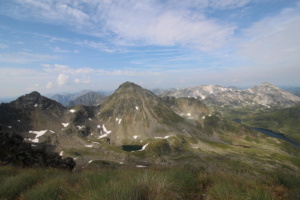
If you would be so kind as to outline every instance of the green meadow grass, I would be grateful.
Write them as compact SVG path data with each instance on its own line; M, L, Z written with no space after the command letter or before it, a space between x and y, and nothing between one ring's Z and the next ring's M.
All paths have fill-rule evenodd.
M205 199L212 200L253 199L266 200L299 199L300 192L300 176L295 172L283 172L279 170L268 172L259 173L255 172L224 171L216 168L207 170L193 170L182 168L157 168L141 169L133 168L111 169L86 170L71 172L67 172L62 170L46 169L26 169L8 166L0 166L0 199L43 200L57 199L76 200L82 199L101 200L117 200L121 199L136 200L171 200L190 199L197 200Z

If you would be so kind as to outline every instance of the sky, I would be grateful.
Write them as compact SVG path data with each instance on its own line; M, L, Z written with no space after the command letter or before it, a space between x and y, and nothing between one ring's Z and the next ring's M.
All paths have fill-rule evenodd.
M23 95L32 91L38 91L43 94L70 92L77 92L85 89L99 91L114 90L121 84L126 81L134 82L146 88L180 88L203 85L215 84L226 86L248 87L265 82L269 82L278 86L300 86L300 0L142 0L0 0L0 98L13 97Z

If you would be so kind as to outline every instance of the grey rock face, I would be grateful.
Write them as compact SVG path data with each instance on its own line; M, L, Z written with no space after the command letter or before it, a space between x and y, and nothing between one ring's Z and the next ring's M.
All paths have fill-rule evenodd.
M31 109L35 107L40 107L44 109L54 109L63 110L64 108L63 106L55 101L52 100L40 95L38 92L35 91L33 92L20 97L16 100L10 103L11 106L17 109Z
M58 168L63 169L72 170L76 164L76 163L72 158L68 157L63 159L56 153L49 153L42 149L33 149L29 143L24 143L22 137L16 134L11 134L0 132L0 148L1 152L0 161L5 164L12 165L20 165L26 167L43 167Z
M20 97L18 99L9 103L4 103L0 105L0 123L7 123L21 119L29 119L32 114L32 112L41 113L40 111L47 111L47 113L50 113L56 116L60 115L65 109L62 105L52 100L42 96L37 92L33 92Z

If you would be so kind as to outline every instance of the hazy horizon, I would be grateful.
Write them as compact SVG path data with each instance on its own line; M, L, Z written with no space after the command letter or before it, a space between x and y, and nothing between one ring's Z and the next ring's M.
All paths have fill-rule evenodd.
M100 92L112 93L116 90L117 90L119 86L116 86L118 87L109 90L99 89L91 90L93 89L83 89L71 91L65 91L48 93L44 93L37 90L28 91L24 93L17 96L0 96L0 103L3 102L5 103L17 98L23 95L28 94L35 91L39 92L42 95L47 97L51 97L55 95L63 95L74 94L78 94L85 91ZM204 84L200 85L194 85L186 87L168 88L161 87L151 88L141 86L145 89L151 90L160 89L164 90L173 89L182 89L190 87L194 87L207 85L209 84ZM300 91L300 86L280 86L269 83L277 87L291 92L292 89L297 89L297 91ZM226 86L220 85L218 86L227 87L234 87L241 90L248 89L258 85L247 86L243 86L241 87L233 85L229 86ZM291 90L287 90L289 87ZM258 84L259 85L263 83Z
M12 0L10 1L0 1L0 98L15 97L34 91L38 91L43 94L73 92L84 90L114 90L125 81L135 82L145 88L180 88L204 85L210 85L233 86L242 88L251 87L265 82L269 82L279 87L300 86L300 56L300 0L294 0L198 0L177 1L165 0L125 1L95 0L91 1L51 0L34 0L28 1Z

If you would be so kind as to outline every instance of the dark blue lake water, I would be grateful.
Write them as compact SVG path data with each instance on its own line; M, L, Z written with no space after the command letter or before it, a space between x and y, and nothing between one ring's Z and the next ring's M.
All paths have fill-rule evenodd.
M134 151L141 150L143 146L141 145L124 145L120 147L125 151L129 152Z
M298 148L300 148L300 144L299 144L288 138L283 134L281 133L274 132L270 130L261 128L251 127L250 127L251 129L262 133L269 136L279 139L283 140L290 143L294 146ZM235 119L232 121L238 122L236 123L240 123L242 122L241 119Z

